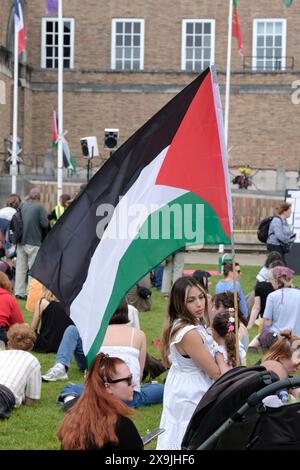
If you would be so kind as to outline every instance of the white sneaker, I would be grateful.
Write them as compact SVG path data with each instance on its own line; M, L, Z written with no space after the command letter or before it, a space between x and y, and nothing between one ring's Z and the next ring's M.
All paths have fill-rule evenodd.
M68 376L66 372L65 366L62 364L58 363L48 370L48 372L44 375L42 375L42 380L46 382L53 382L61 380L68 380Z

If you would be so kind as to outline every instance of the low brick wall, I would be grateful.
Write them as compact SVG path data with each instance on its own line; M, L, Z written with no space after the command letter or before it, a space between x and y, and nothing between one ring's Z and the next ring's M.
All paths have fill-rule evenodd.
M234 230L256 230L260 221L264 218L269 216L274 215L275 208L282 199L274 197L254 195L245 196L239 195L233 195L233 210L234 226Z
M233 206L234 230L256 230L259 223L263 218L268 216L273 215L275 207L283 200L272 196L247 195L233 194ZM28 193L31 188L35 186L40 187L41 193L41 202L47 211L50 212L56 204L56 182L52 181L29 181L26 188ZM68 194L72 197L79 192L82 182L75 183L69 182L63 184L63 192Z

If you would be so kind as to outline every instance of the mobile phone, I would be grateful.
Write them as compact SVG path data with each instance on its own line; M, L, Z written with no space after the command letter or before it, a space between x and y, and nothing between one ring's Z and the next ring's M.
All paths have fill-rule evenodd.
M152 431L146 434L142 439L143 444L145 445L149 443L153 440L159 436L157 435L159 435L165 431L165 429L163 428L157 428Z

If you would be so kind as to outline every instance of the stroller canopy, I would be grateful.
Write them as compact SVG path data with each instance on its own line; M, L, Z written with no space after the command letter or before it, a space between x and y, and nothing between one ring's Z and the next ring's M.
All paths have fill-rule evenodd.
M268 371L263 366L244 367L242 366L234 368L223 375L213 384L203 397L197 407L192 417L188 426L182 442L182 449L196 449L208 438L229 418L234 415L247 400L251 394L263 388L267 385L279 380L278 376L272 372ZM250 431L243 433L242 439L246 441ZM236 448L241 448L239 443Z

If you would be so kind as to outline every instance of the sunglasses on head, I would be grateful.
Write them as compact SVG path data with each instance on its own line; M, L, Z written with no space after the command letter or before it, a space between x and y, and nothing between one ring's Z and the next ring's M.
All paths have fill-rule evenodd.
M131 386L133 381L133 377L132 374L127 377L113 380L108 380L107 382L111 384L120 383L118 382L126 381L129 387L130 386Z

